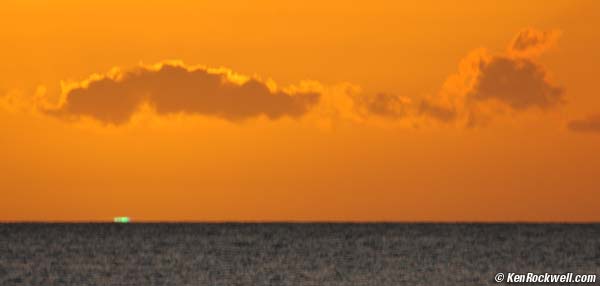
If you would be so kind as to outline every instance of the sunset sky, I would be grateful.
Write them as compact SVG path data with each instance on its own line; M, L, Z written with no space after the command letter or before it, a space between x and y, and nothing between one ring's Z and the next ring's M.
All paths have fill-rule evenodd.
M109 221L116 216L130 216L135 221L600 221L600 77L600 1L229 1L3 0L0 11L0 221Z

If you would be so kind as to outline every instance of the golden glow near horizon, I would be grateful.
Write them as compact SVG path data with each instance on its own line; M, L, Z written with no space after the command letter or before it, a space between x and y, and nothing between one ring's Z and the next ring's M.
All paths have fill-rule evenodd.
M0 4L0 132L0 221L109 221L123 212L142 221L599 221L596 203L600 197L600 108L595 67L600 64L599 2L595 1L507 1L495 3L472 1L425 2L371 1L343 2L219 1L38 1L7 0Z

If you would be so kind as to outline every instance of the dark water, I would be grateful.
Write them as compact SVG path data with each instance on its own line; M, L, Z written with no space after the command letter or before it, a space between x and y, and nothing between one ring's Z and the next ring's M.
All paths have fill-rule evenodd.
M600 274L600 225L480 224L130 224L126 225L106 224L0 224L0 285L492 285L496 272L572 272Z

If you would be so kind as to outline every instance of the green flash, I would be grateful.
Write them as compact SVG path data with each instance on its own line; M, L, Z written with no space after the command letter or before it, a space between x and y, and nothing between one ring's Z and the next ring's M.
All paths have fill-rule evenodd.
M128 217L115 217L114 220L115 223L128 223L130 222L130 218Z

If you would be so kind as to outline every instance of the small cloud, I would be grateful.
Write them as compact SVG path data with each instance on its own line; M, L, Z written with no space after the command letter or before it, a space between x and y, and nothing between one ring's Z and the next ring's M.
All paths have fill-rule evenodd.
M452 107L448 107L444 106L431 102L427 100L423 100L419 107L419 114L421 114L438 120L444 122L450 122L456 119L457 114L456 110Z
M358 105L364 109L368 115L375 115L392 119L402 117L406 115L407 109L410 104L410 100L407 98L391 94L382 93L378 93L373 95L361 95L361 97L356 99L358 101Z
M600 114L595 114L597 115L592 115L582 119L574 120L570 121L567 125L568 129L575 132L599 133L600 133Z
M508 48L508 54L517 57L535 57L540 55L555 44L559 39L561 34L559 30L545 31L541 31L531 28L527 28L519 32L511 42Z

